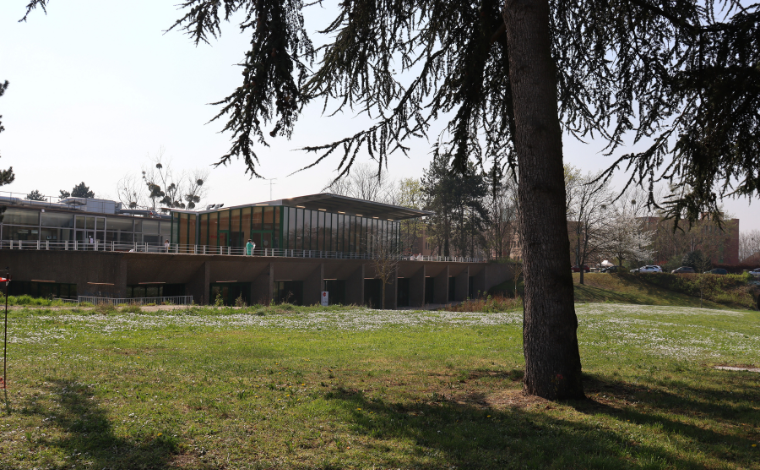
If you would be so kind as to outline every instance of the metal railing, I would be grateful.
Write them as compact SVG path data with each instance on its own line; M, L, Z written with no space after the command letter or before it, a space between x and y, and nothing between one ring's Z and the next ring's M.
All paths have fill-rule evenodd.
M184 255L217 255L232 256L304 258L357 260L355 259L371 260L380 257L375 253L352 253L331 251L282 249L266 248L253 250L251 254L243 247L195 245L135 243L124 243L95 240L91 243L87 241L1 240L0 245L0 250L8 249L13 250L71 251L127 252ZM411 255L398 255L398 260L419 261L462 262L487 262L483 259L468 257L454 257Z
M120 298L101 297L89 296L78 296L77 304L87 303L95 305L111 305L115 306L132 305L145 305L149 304L162 305L191 305L193 302L193 296L189 295L187 296L172 296L150 297Z
M20 206L29 206L39 208L65 209L106 214L115 214L115 208L120 207L120 202L107 200L96 198L74 197L69 197L63 198L59 196L41 196L41 200L33 200L27 199L28 194L15 192L0 191L0 203L8 203Z

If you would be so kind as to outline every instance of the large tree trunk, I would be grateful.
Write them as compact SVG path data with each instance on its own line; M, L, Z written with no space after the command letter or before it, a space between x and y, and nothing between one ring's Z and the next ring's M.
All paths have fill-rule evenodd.
M556 68L551 56L550 45L548 0L506 0L504 15L508 41L510 74L516 129L514 138L518 160L520 217L525 287L524 304L524 352L526 364L524 387L526 393L550 399L584 398L577 335L577 318L574 310L573 285L570 267L570 247L566 219L566 204L562 157L562 138L557 109Z

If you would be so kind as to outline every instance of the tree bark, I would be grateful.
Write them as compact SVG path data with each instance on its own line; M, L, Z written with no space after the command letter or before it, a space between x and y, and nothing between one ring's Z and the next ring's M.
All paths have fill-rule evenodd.
M524 353L526 362L524 388L526 393L550 399L584 399L577 336L577 319L574 309L573 287L570 258L570 246L566 221L566 203L562 155L562 138L557 105L556 68L551 56L548 0L506 0L504 12L508 43L509 69L516 131L514 137L519 169L519 196L525 290L524 299Z

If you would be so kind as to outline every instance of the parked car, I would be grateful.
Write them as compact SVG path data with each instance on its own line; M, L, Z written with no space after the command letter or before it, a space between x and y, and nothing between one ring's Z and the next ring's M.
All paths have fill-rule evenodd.
M726 269L720 268L716 268L709 271L705 271L704 274L727 275L725 274L728 274Z
M581 268L580 268L576 265L571 268L572 270L572 272L580 272ZM582 266L583 270L588 273L590 270L589 266L585 265Z
M637 269L632 270L631 272L650 273L661 273L662 271L661 267L657 265L647 265L641 267Z
M749 271L750 274L756 277L760 277L760 268L756 268L756 269Z
M619 272L619 267L617 266L608 266L610 267L606 267L601 270L602 273L615 273Z
M677 274L688 273L695 273L695 269L689 266L683 266L678 268L671 271L671 273Z

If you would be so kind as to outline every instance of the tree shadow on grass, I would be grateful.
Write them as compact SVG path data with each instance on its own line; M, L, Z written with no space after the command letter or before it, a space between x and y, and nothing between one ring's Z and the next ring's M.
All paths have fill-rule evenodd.
M622 382L593 377L589 388L602 387L638 397L659 394L644 405L619 407L619 401L613 404L591 399L557 404L537 399L527 406L495 406L493 400L481 393L472 393L464 400L457 400L434 394L436 401L407 404L367 398L362 393L342 389L327 395L351 413L355 432L370 437L369 442L393 441L412 444L406 456L392 458L379 451L375 457L378 466L427 469L440 468L495 469L514 468L668 468L700 469L728 465L752 467L755 463L751 439L746 435L713 430L706 426L713 420L725 420L737 417L734 408L668 393L665 401L661 391L638 385L631 390ZM684 411L700 416L701 422L690 419ZM567 404L582 414L568 412ZM521 396L517 389L512 395Z
M645 303L634 295L619 293L612 290L608 290L593 286L588 285L574 284L575 294L576 301L598 302L612 302L636 304L642 304Z
M138 433L132 438L119 437L115 433L111 422L105 410L99 406L91 389L85 385L73 381L48 379L47 386L58 406L52 408L44 407L33 400L23 404L18 413L39 416L44 425L51 429L50 434L57 437L38 437L34 443L26 443L32 448L59 449L66 457L66 467L102 469L160 469L173 467L170 463L179 450L177 439L166 435L157 436ZM57 468L52 461L48 465Z
M589 414L601 412L610 416L642 424L655 425L670 433L686 436L700 443L731 447L737 445L737 439L742 439L749 445L760 439L760 432L755 431L760 425L760 410L751 405L757 401L757 392L760 382L751 378L746 383L736 383L724 377L722 387L696 387L680 381L656 380L656 385L636 384L591 374L586 376L586 389L589 394L597 393L597 398L576 404L576 410ZM723 423L742 431L743 437L718 433L690 423L695 420ZM713 383L722 381L718 374L702 372L703 378ZM604 393L603 398L599 398L599 393ZM665 414L672 419L663 418Z

